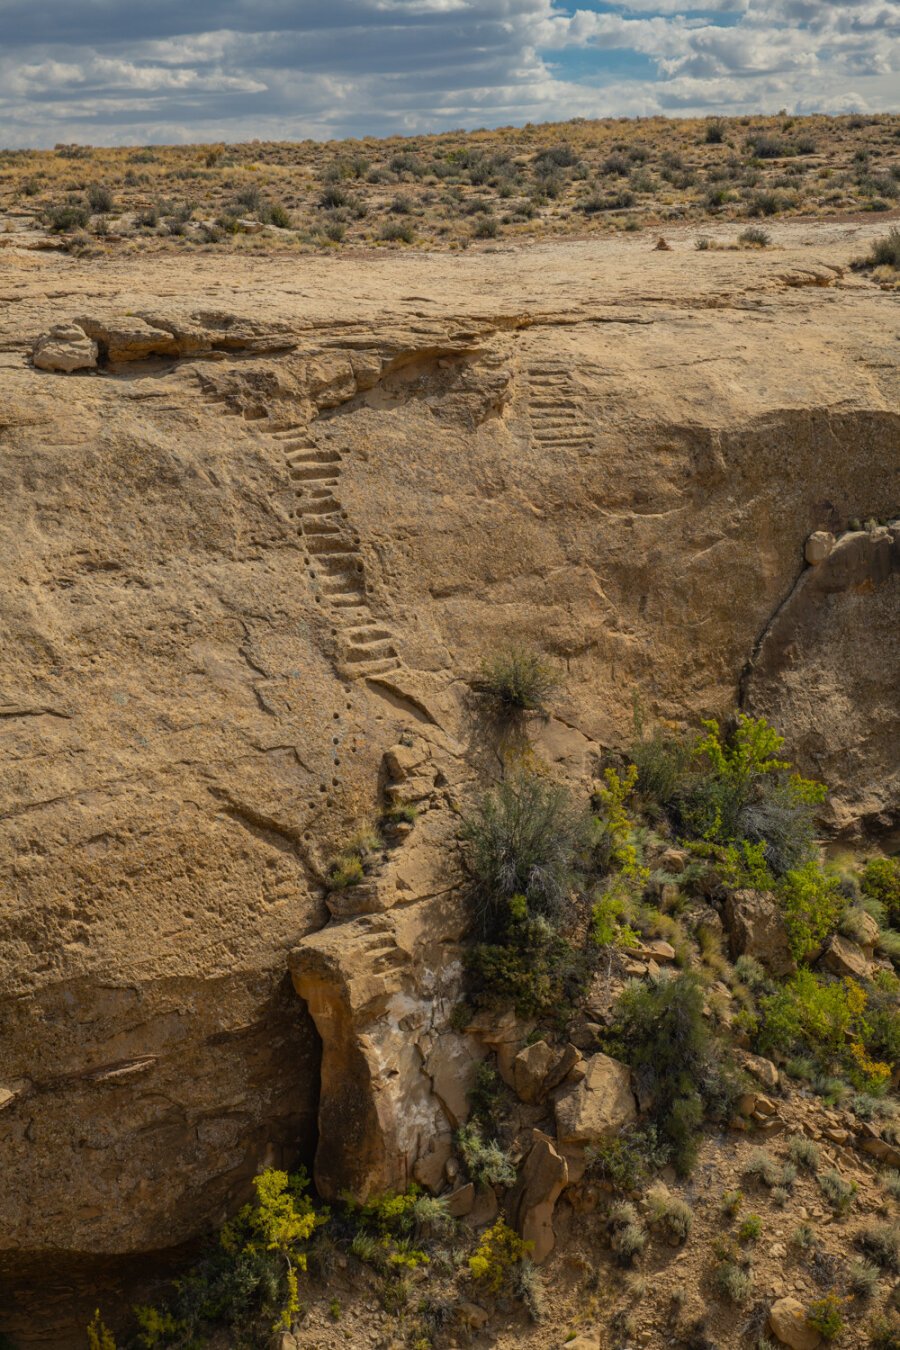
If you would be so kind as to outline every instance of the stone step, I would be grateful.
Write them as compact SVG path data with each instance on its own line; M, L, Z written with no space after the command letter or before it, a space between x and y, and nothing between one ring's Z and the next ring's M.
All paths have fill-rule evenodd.
M339 516L312 516L301 525L300 530L306 537L337 535L341 534L341 520Z
M307 482L316 481L333 486L337 485L338 479L335 473L334 465L326 464L310 464L289 469L289 475L292 480Z
M318 463L324 463L335 464L341 462L341 455L336 451L322 450L314 446L305 446L292 451L286 455L286 460L291 467L299 467L305 464Z
M347 628L345 635L355 644L364 644L384 639L390 639L392 635L390 631L373 623L369 623Z
M359 662L377 661L387 658L395 658L397 653L391 640L386 639L361 643L348 643L344 656L345 661L355 664Z
M368 602L365 598L365 593L360 591L338 592L326 593L332 607L347 611L359 611L361 615L370 612Z
M306 499L302 500L298 503L298 512L304 516L308 515L326 518L333 516L337 519L342 519L340 503L334 497L323 497L311 501ZM302 497L302 493L298 493L298 497Z
M358 556L357 546L344 537L336 535L313 535L309 540L309 551L318 555L349 555Z

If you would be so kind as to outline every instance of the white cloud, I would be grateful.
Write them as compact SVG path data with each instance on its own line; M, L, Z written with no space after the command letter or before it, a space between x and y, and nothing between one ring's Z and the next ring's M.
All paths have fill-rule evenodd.
M133 0L127 7L88 0L0 0L4 39L0 63L0 117L11 145L77 139L95 143L377 134L583 116L776 110L845 110L852 107L895 108L900 104L900 0L609 0L601 10L555 0L195 0L190 7L172 0Z

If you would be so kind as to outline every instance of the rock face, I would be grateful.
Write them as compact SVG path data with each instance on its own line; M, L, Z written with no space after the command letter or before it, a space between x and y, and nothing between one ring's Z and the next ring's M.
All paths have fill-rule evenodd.
M326 1187L355 1162L340 1143L342 1055L360 1074L353 1129L363 1159L352 1173L361 1188L412 1174L437 1177L449 1132L464 1113L468 1049L439 1033L458 985L447 843L460 802L495 765L463 693L483 654L510 638L537 645L568 670L541 752L559 776L583 783L601 750L629 742L634 692L661 717L686 720L731 709L748 659L747 704L784 723L802 767L832 779L841 821L879 813L896 803L895 576L884 535L846 536L850 517L887 519L896 506L896 304L874 288L791 291L786 309L779 275L809 254L787 245L776 261L721 253L708 271L683 249L651 254L620 239L503 254L304 261L302 297L278 258L126 259L96 260L3 250L16 279L16 303L0 306L0 456L3 667L0 683L0 1015L3 1021L0 1241L0 1307L8 1306L12 1266L20 1307L8 1335L80 1346L93 1292L46 1316L47 1250L64 1288L89 1256L92 1287L105 1259L145 1255L197 1234L246 1197L250 1174L267 1161L313 1161ZM327 862L362 822L410 798L422 807L410 835L372 886L323 898ZM66 319L78 324L60 336L97 376L63 380L30 359L34 339ZM467 1046L495 1046L507 1075L528 1034L516 1019L465 1038ZM797 579L811 531L835 533L833 552ZM822 236L816 251L840 268L859 244ZM616 1120L633 1114L624 1088Z
M570 1180L578 1181L584 1170L584 1151L586 1147L613 1136L637 1119L637 1111L630 1070L627 1066L599 1052L586 1061L584 1078L573 1086L562 1091L556 1102L555 1111L559 1146L569 1165Z
M799 1301L791 1297L785 1297L776 1301L770 1310L769 1317L769 1326L772 1333L780 1343L789 1347L793 1350L816 1350L822 1339L819 1333L807 1323L804 1307Z
M793 973L797 967L790 949L787 931L782 913L774 896L768 893L746 890L740 890L730 894L726 901L724 915L732 958L742 955L753 956L775 976L785 976Z
M532 1146L520 1170L518 1181L508 1199L508 1210L510 1221L524 1240L532 1244L530 1255L535 1264L541 1264L551 1252L555 1244L553 1225L553 1212L557 1200L568 1182L568 1166L550 1138L538 1130L534 1130Z
M787 737L790 751L824 782L842 781L843 790L831 803L831 826L846 830L862 818L890 817L896 810L900 781L900 640L896 618L900 603L900 521L886 527L846 533L826 548L816 534L807 543L807 559L814 565L805 570L773 617L755 653L744 687L748 709L765 712Z

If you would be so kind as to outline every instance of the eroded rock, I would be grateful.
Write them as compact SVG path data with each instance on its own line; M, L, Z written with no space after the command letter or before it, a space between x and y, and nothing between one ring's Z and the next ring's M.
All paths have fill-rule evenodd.
M579 1180L584 1171L584 1151L586 1147L613 1136L637 1119L637 1110L629 1067L602 1053L597 1053L586 1062L584 1078L574 1086L564 1089L556 1101L555 1112L559 1146L568 1163L570 1180Z
M755 957L771 974L782 977L796 972L796 964L790 949L788 934L782 913L774 896L768 893L749 890L739 890L730 894L725 904L724 915L732 957L746 955Z
M804 1306L794 1297L784 1297L775 1302L769 1312L769 1328L778 1341L792 1350L815 1350L821 1343L821 1336L807 1321Z
M47 333L38 338L34 344L32 357L35 367L42 370L69 373L79 370L96 368L98 361L98 345L86 333L82 327L72 323L57 324Z
M526 1242L532 1243L531 1258L536 1264L542 1263L554 1248L553 1213L558 1198L568 1181L568 1165L557 1149L553 1140L539 1130L534 1130L532 1145L521 1168L517 1182L508 1200L508 1211L512 1225Z

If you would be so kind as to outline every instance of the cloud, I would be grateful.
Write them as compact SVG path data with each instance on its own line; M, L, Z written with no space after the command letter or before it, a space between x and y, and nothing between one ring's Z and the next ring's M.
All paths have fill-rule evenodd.
M582 0L377 0L131 0L43 0L0 0L0 137L12 146L78 140L97 144L402 133L582 116L793 110L895 109L900 101L900 0Z

